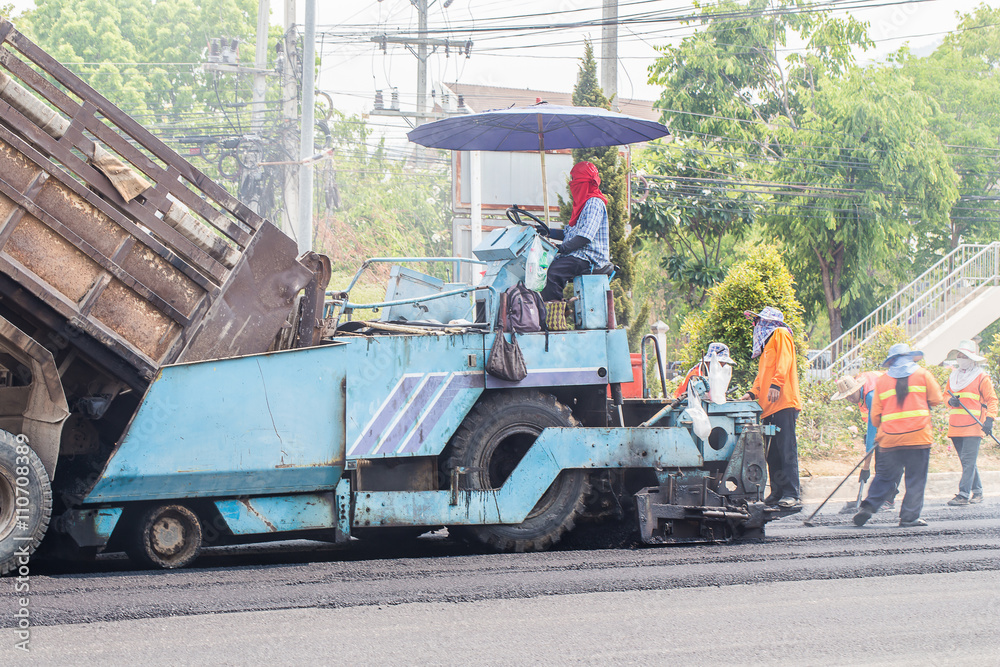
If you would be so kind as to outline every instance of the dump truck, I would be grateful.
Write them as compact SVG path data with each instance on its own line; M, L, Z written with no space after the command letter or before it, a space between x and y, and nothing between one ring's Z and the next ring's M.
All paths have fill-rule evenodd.
M515 213L511 226L495 230L474 251L475 258L371 258L343 290L329 291L330 259L314 253L297 254L294 241L238 201L3 20L0 66L0 571L16 570L40 546L51 557L92 557L99 552L124 551L139 565L174 569L191 563L204 545L303 537L328 541L410 539L435 528L504 551L547 550L580 524L634 530L635 538L649 544L724 540L763 535L765 523L786 513L765 506L764 428L755 402L708 402L698 381L687 401L621 398L621 384L634 380L625 330L616 327L607 274L576 277L572 330L517 335L528 372L520 381L503 380L485 371L493 343L503 332L502 296L525 279L529 250L537 241L554 248ZM383 264L391 267L383 302L358 304L350 296L365 273ZM462 264L472 265L478 282L457 281ZM695 434L693 413L707 417L708 430Z

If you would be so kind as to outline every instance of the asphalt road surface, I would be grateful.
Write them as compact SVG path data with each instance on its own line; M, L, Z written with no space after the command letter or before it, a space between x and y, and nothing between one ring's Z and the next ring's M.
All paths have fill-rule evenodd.
M991 497L982 505L952 509L937 500L924 509L929 528L898 529L895 517L879 513L864 529L852 527L849 515L820 514L815 527L802 526L803 514L770 524L766 541L739 544L623 549L577 549L538 554L482 554L452 540L431 536L392 550L354 543L349 548L304 542L209 550L189 570L134 572L125 558L109 555L95 563L63 566L34 563L30 580L30 653L17 650L14 629L0 630L0 664L336 664L633 664L681 660L694 664L1000 664L1000 501ZM11 578L0 582L0 625L10 628L19 605Z

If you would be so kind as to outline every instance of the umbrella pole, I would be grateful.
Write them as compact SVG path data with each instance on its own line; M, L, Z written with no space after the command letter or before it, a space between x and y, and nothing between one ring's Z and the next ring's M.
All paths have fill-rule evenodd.
M539 145L543 194L543 201L545 222L548 227L550 217L545 158L544 140L542 118L541 113L537 117Z

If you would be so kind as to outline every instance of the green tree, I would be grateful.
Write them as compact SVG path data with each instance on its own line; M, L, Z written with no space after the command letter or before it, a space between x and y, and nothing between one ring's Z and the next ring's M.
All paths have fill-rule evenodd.
M922 95L913 91L909 81L888 69L854 69L844 78L823 80L796 127L787 122L777 131L784 147L784 158L774 165L773 179L784 184L794 184L789 193L776 195L774 213L766 220L767 227L790 253L792 266L799 277L803 299L807 304L824 304L828 316L832 340L843 332L842 310L852 299L892 283L885 277L902 278L913 230L919 225L934 227L947 224L949 211L957 196L957 180L940 143L928 130L926 118L931 112Z
M574 162L591 161L597 168L601 177L601 190L608 198L609 235L611 260L618 268L612 287L615 297L615 307L618 324L632 327L634 334L641 335L641 328L648 316L648 305L644 305L639 314L635 317L632 293L635 269L634 245L635 239L629 228L627 174L625 165L619 154L619 146L582 149L573 150ZM572 98L574 105L610 109L611 103L600 87L597 76L597 67L591 43L587 40ZM567 199L559 198L562 218L568 221L572 208L572 196Z
M792 330L799 359L799 371L803 372L805 344L803 329L802 308L796 297L794 279L785 264L777 247L770 245L759 245L749 249L743 259L732 266L722 282L710 290L708 307L700 313L689 315L683 327L690 340L684 351L684 362L688 367L701 359L709 343L715 341L726 343L735 362L732 381L735 387L746 388L751 384L756 374L756 362L750 359L752 351L752 327L743 315L744 311L758 312L765 306L773 306L782 311L785 321Z
M37 0L35 8L26 12L19 22L19 28L34 41L125 111L148 123L187 118L194 113L236 102L238 97L249 96L248 79L231 74L207 74L200 71L203 51L212 37L225 37L253 45L255 38L258 4L252 0L177 0L173 2L154 2L150 0Z
M996 150L1000 136L1000 9L983 5L963 17L956 31L946 36L942 44L928 57L915 57L905 48L895 58L902 74L913 80L915 89L929 96L935 103L934 113L928 114L929 129L949 148L951 162L960 178L960 201L952 209L947 225L921 227L924 234L923 245L930 256L943 254L963 242L991 242L1000 236L1000 178L1000 153Z
M709 288L721 281L732 261L732 249L754 223L760 202L756 196L735 186L743 165L737 156L697 141L676 140L665 144L655 143L633 164L645 169L642 178L647 184L644 194L633 206L633 222L643 235L658 237L666 242L668 251L659 263L690 307L700 307L705 300Z
M316 221L313 248L330 255L335 269L353 273L365 259L376 256L445 256L450 254L451 205L448 169L444 168L415 171L406 169L401 161L388 159L382 140L372 151L366 146L373 133L361 117L334 112L329 124L331 145L336 151L335 170L351 175L336 182L341 206L336 210L329 210ZM436 276L448 268L441 263L422 267Z
M809 105L809 93L823 77L839 75L854 62L852 50L857 47L866 48L871 44L864 25L852 18L834 18L804 0L723 0L701 7L699 21L704 27L674 46L661 47L663 55L649 68L650 82L665 86L656 106L663 109L663 118L672 129L693 134L704 140L717 139L742 146L750 154L780 155L780 147L774 146L770 123L776 117L784 117L794 125L803 109ZM804 45L795 52L785 55L789 36Z

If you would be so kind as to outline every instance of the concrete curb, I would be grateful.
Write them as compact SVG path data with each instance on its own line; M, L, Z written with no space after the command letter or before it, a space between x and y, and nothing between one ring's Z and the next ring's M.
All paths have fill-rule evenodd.
M816 476L817 477L800 478L801 499L803 503L820 503L831 493L844 477ZM958 492L958 485L961 476L960 472L929 473L925 494L926 499L951 498ZM831 499L830 502L839 501L856 500L858 493L857 471L843 485ZM1000 471L980 471L985 496L1000 495ZM905 488L905 484L901 483L901 491Z

